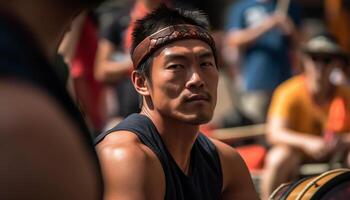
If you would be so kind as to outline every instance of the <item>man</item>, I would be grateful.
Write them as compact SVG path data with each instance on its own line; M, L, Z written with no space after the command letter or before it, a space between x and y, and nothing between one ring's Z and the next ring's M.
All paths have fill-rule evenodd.
M102 199L102 180L97 157L92 144L90 134L78 110L74 104L50 62L54 61L58 45L62 37L69 27L71 21L79 12L96 4L98 0L93 1L71 0L38 0L34 1L22 0L15 0L11 1L0 1L0 33L1 37L0 44L1 57L0 62L0 180L0 199L54 199L85 200Z
M196 11L173 10L161 5L160 7L135 24L133 43L131 51L134 69L131 76L133 84L137 91L142 97L142 106L140 114L133 114L119 124L114 128L99 136L96 142L105 180L105 199L252 199L258 199L245 165L238 153L228 146L218 141L207 138L198 131L199 125L207 122L211 119L216 102L218 75L215 52L215 45L212 38L206 30L206 21L200 13Z
M300 23L300 12L293 0L289 5L278 2L289 2L282 0L244 0L236 3L228 10L229 14L227 21L227 49L239 50L239 61L241 82L238 87L240 94L238 101L238 107L240 112L254 123L263 123L266 119L266 114L273 90L282 82L291 76L291 53L295 44L298 42L298 33L297 28Z
M310 39L305 45L302 59L304 68L304 72L300 75L294 77L280 85L275 91L269 112L268 123L268 139L273 145L267 156L265 170L265 175L262 181L262 188L263 196L266 197L281 183L289 181L290 177L296 173L301 163L305 161L311 162L328 160L334 153L343 151L347 153L350 142L349 134L343 134L350 132L350 91L348 86L344 85L336 85L332 76L335 71L344 70L348 64L348 57L343 53L338 44L330 35L318 35ZM347 160L347 165L350 164L349 160Z

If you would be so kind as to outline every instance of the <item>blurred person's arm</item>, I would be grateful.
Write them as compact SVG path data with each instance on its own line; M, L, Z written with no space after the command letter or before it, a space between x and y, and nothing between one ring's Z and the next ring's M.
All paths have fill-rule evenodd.
M65 34L59 47L58 52L60 54L64 57L64 61L70 66L73 58L75 55L76 47L80 38L81 33L87 14L86 12L83 12L75 18L72 23L70 27L70 30Z
M70 26L70 30L65 34L59 46L58 53L62 56L64 61L68 66L70 69L73 58L74 58L77 45L80 38L81 33L85 19L87 14L86 12L83 12L77 16L73 21ZM74 86L73 80L69 69L69 73L66 86L67 86L67 89L74 100L76 100L76 96Z
M0 195L1 199L16 199L59 200L63 199L68 200L73 200L80 199L89 200L98 199L97 189L98 187L97 174L92 157L89 154L77 128L62 110L60 106L52 99L41 91L27 85L12 81L6 81L2 80L0 83L0 112L0 172Z
M227 37L228 45L233 46L240 48L244 48L254 42L258 39L264 34L274 28L280 28L283 34L290 36L294 42L299 40L299 35L293 22L290 17L282 14L274 13L269 16L260 24L256 26L242 29L233 30L229 32Z
M300 48L299 46L302 39L301 38L300 32L298 27L297 27L289 16L280 16L284 19L281 19L280 26L281 29L285 35L289 36L290 39L291 49L296 50Z
M267 138L270 143L274 145L280 144L281 145L286 145L291 146L304 151L308 155L315 159L319 159L328 154L331 150L326 141L322 137L316 136L309 134L295 131L289 128L287 120L277 117L271 117L267 123Z
M265 33L278 25L278 18L274 15L272 15L268 17L259 25L254 27L250 27L242 29L235 29L228 32L227 39L227 44L234 47L243 48L248 45L254 42L261 37Z
M96 55L95 66L95 77L98 81L106 83L116 83L119 79L123 77L131 70L133 65L129 55L124 54L124 58L119 60L116 60L112 59L113 54L114 54L116 49L114 45L109 40L101 38L99 42L97 51Z

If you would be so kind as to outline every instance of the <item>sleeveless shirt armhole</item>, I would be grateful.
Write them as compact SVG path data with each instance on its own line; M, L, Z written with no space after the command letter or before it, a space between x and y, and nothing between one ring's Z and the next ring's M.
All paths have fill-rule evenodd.
M135 118L135 114L131 114L122 121L114 126L114 127L110 129L99 134L94 140L94 144L95 146L101 142L106 136L113 132L118 131L130 131L134 133L135 133L136 129L135 131L131 130L133 128L129 128L131 127L125 125L126 123L127 125L130 118Z
M160 156L161 152L156 148L155 147L155 143L151 141L150 137L153 135L148 132L152 132L157 130L156 129L153 124L149 119L149 118L140 114L135 114L130 115L121 122L114 127L98 135L94 141L95 146L99 143L108 135L113 132L118 131L127 131L131 132L136 135L143 144L147 145L150 149L156 153L158 157Z
M109 130L105 132L100 133L94 140L94 144L95 146L101 142L106 136L112 132L113 132L111 128L110 130Z
M217 148L213 142L206 136L204 135L200 132L198 136L199 141L203 141L201 142L206 145L211 155L213 155L213 159L214 159L218 167L218 173L220 180L220 186L222 189L223 185L223 178L222 167L220 157Z
M168 168L167 156L164 149L163 144L158 134L151 134L156 132L157 130L149 118L140 114L131 114L121 122L111 129L104 132L97 136L94 142L95 145L99 144L106 136L113 132L118 131L127 131L131 132L137 136L141 143L145 144L149 148L155 153L161 164L164 170Z
M99 144L106 136L113 132L120 131L128 131L133 133L137 135L140 134L137 131L131 128L126 128L126 127L124 128L120 125L119 124L117 125L113 128L101 133L102 134L100 134L95 138L94 143L95 146Z

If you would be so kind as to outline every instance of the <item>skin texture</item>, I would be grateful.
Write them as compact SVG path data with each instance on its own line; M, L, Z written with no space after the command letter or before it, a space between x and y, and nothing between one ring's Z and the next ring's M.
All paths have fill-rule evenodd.
M325 159L332 153L348 145L349 134L342 134L342 138L336 138L330 142L326 142L322 136L311 135L308 133L298 132L290 128L290 125L288 121L279 117L272 116L268 120L268 129L267 134L268 140L274 145L268 153L265 163L266 163L264 176L262 180L262 193L263 199L267 199L268 195L277 187L282 183L286 182L296 174L296 170L300 167L301 163L305 160L305 154L310 160L319 161ZM312 97L315 104L320 107L328 104L333 96L334 86L330 81L329 77L331 72L338 60L333 60L329 63L325 63L317 59L313 60L310 55L303 55L304 74L306 82L306 86ZM284 164L288 161L288 165Z
M151 70L151 79L147 80L144 76L135 71L132 74L132 80L136 89L143 97L143 105L141 114L148 116L155 125L165 144L178 166L187 174L189 166L190 152L198 133L199 125L207 122L211 119L216 102L216 94L218 78L218 72L211 49L207 44L199 40L181 40L171 43L155 52ZM147 147L141 143L135 134L127 131L118 131L108 135L97 147L103 168L106 190L105 199L163 199L165 194L165 179L162 167L155 154ZM259 199L253 187L247 168L237 152L230 147L218 141L213 140L218 150L222 166L224 180L222 191L224 199Z
M0 178L0 199L34 199L38 200L57 199L75 200L80 199L98 199L98 178L94 166L95 164L80 136L80 131L58 104L56 100L51 98L45 91L38 89L27 83L14 78L0 78ZM2 0L0 4L0 9L23 23L37 41L42 54L49 60L53 60L60 42L71 21L83 8L62 3L58 0L42 0L30 1L16 0L8 1Z

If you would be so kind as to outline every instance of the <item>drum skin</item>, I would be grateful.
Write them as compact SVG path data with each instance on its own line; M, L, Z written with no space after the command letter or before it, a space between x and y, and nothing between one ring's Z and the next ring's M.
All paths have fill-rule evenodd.
M272 200L317 200L321 199L327 193L332 191L332 189L344 183L350 183L350 174L350 169L336 169L334 170L328 171L318 176L308 177L300 180L296 182L282 185L273 192L269 199ZM347 190L350 190L350 184ZM346 199L350 199L348 195Z

